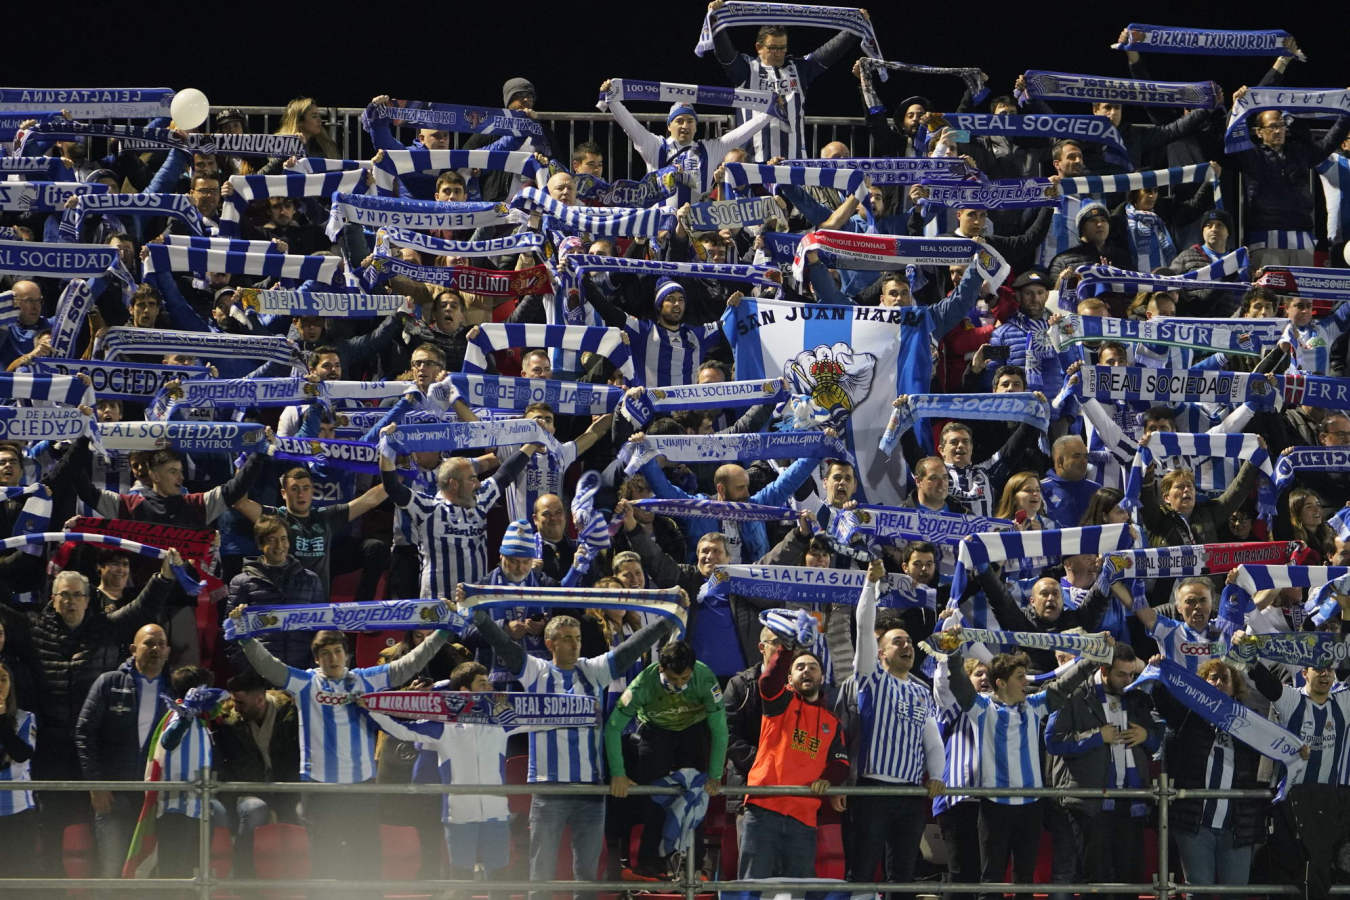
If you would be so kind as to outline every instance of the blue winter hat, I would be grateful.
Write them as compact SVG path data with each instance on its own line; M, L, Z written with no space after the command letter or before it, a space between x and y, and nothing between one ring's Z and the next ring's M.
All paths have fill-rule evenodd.
M537 559L542 558L537 539L537 535L531 523L527 520L516 520L509 523L506 527L499 554L503 557Z
M668 114L667 123L669 125L676 118L682 115L692 116L697 124L698 116L693 106L686 103L676 102L671 107Z
M678 292L683 294L685 290L681 284L672 280L663 278L658 282L654 299L655 309L659 314L665 297L672 293Z

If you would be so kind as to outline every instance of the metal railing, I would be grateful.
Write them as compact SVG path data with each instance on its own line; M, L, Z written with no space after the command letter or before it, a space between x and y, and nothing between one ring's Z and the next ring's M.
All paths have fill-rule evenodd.
M197 868L194 877L141 880L97 878L0 878L0 895L12 890L35 891L85 889L118 892L192 891L203 900L220 891L267 889L271 890L338 889L382 894L439 892L449 889L511 893L572 891L681 893L689 900L703 893L726 890L779 892L803 889L800 881L767 879L702 881L694 854L686 854L680 878L664 882L550 881L413 880L253 879L218 878L213 874L211 801L220 795L277 793L410 796L476 795L609 796L605 785L541 783L502 785L263 783L219 782L209 769L192 782L52 781L23 783L23 788L41 791L184 791L200 796L202 813L198 820ZM1187 799L1271 799L1269 790L1176 789L1164 773L1147 788L1119 790L1093 789L1023 789L1016 792L979 788L960 788L953 791L972 798L1020 797L1147 800L1157 804L1157 868L1152 882L1133 884L956 883L933 881L908 882L849 882L849 890L920 894L996 892L1022 894L1059 892L1092 895L1114 893L1145 894L1167 900L1181 893L1227 895L1299 895L1303 892L1295 886L1267 884L1223 885L1180 885L1170 880L1169 809L1172 802ZM824 796L928 796L921 787L851 786L827 789ZM798 786L724 786L723 793L733 796L789 796L806 794L808 789ZM629 791L634 796L676 794L676 789L636 786ZM1331 888L1332 894L1350 894L1350 885Z

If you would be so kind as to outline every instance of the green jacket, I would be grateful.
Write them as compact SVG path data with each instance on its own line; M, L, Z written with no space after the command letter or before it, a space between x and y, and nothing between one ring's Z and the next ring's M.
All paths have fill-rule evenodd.
M728 737L726 712L716 675L703 662L695 662L693 675L685 690L678 693L669 692L661 681L659 663L652 663L636 676L621 696L604 729L605 749L612 777L626 775L621 745L621 735L635 716L644 724L671 731L681 731L707 719L711 737L708 775L720 778L724 768Z

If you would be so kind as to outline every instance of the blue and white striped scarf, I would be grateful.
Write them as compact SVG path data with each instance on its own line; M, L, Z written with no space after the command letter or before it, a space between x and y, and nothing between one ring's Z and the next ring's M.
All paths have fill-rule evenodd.
M1306 61L1306 56L1300 51L1296 53L1289 48L1293 38L1288 32L1280 29L1256 30L1238 30L1204 29L1131 23L1126 26L1127 41L1111 44L1113 49L1129 51L1195 55L1278 56L1295 56Z
M1110 664L1114 648L1107 639L1109 633L1086 634L1071 632L1019 632L962 626L959 628L961 645L986 644L996 646L1012 645L1031 649L1068 651L1081 658L1101 664ZM936 646L938 640L934 638L920 642L920 647L930 655L942 652ZM955 629L945 629L938 633L944 635Z
M0 185L0 212L28 213L61 211L70 197L89 194L105 194L109 192L108 186L99 182L56 182L34 181L21 182L3 181Z
M1060 202L1051 180L1039 178L981 181L975 180L924 179L920 182L927 191L925 202L944 207L962 209L1007 209L1057 206Z
M814 27L843 30L860 38L863 55L878 59L884 58L871 22L859 9L769 2L748 2L744 0L731 0L715 11L711 10L706 14L694 52L701 57L714 47L713 38L715 34L731 27L775 25L798 27ZM885 81L887 71L881 70L881 77Z
M1200 277L1219 264L1223 260L1178 276L1166 276L1152 275L1142 271L1132 271L1101 264L1079 266L1074 270L1081 278L1076 292L1078 297L1084 298L1108 292L1131 294L1146 291L1181 291L1218 290L1244 293L1252 288L1251 283L1211 280Z
M862 65L874 72L902 71L911 74L938 75L949 75L961 78L965 84L972 103L981 103L988 94L987 80L980 68L964 67L941 67L917 64L911 64L868 57L863 57L861 61Z
M241 288L236 290L234 299L239 305L265 315L357 318L384 317L405 309L410 298L395 294L377 294L346 292L322 292L303 290Z
M30 119L35 119L42 121L61 115L56 111L36 111L32 112L0 112L0 140L7 144L17 138L22 132L21 126Z
M147 411L147 418L163 420L170 418L175 408L183 406L199 409L227 409L255 407L280 407L308 403L321 397L323 383L311 381L304 377L295 376L288 378L195 379L161 391L154 397Z
M1176 256L1176 247L1166 223L1161 216L1150 210L1140 210L1132 204L1127 204L1125 208L1126 233L1131 251L1134 257L1134 268L1147 273L1165 265Z
M1068 196L1115 194L1141 189L1195 183L1209 180L1214 183L1215 205L1219 208L1223 208L1219 179L1208 162L1197 164L1136 172L1106 175L1086 175L1061 178L1059 182L1060 194ZM1240 248L1244 253L1242 269L1246 269L1245 248Z
M345 194L365 194L368 189L364 169L343 169L315 174L293 171L275 175L236 175L229 177L232 195L222 198L219 221L222 234L237 235L241 218L249 203L273 197L306 198L327 198L338 192Z
M629 379L635 377L630 348L623 340L624 330L616 328L596 328L583 326L501 323L489 323L478 326L478 335L468 341L462 371L473 373L484 373L487 369L487 355L494 352L516 348L560 348L577 353L590 352L599 354L607 359Z
M92 418L77 409L66 407L20 407L0 407L0 439L15 441L72 440L90 434Z
M369 130L372 122L380 120L395 120L403 124L460 133L477 133L493 135L508 134L542 138L544 133L542 125L523 113L505 108L493 108L423 101L390 100L387 104L369 104L361 114L360 121L362 128Z
M688 853L693 851L696 830L705 818L711 801L711 796L706 789L707 774L693 767L682 767L652 782L652 786L677 789L679 793L654 795L651 799L666 812L657 852L664 857L677 852Z
M768 628L785 641L795 642L798 648L803 648L811 651L819 661L827 683L834 683L832 662L826 637L821 631L816 618L809 612L803 609L770 609L761 611L758 617L762 626ZM715 594L719 592L708 591L707 594Z
M75 278L66 283L58 300L52 321L51 344L52 352L59 356L67 356L75 351L75 343L93 306L94 300L88 281L80 278Z
M541 165L530 152L521 151L459 150L439 150L415 149L411 150L382 150L383 156L375 162L373 170L378 190L385 195L394 192L397 178L403 175L421 173L435 173L468 168L507 172L519 175L528 180L537 178L540 172L547 174L547 167Z
M1126 480L1124 495L1119 504L1123 510L1134 512L1139 508L1145 472L1150 465L1159 460L1171 457L1212 457L1244 461L1259 469L1266 477L1258 492L1258 505L1261 517L1269 522L1274 516L1274 492L1271 486L1273 472L1269 453L1258 443L1258 434L1223 434L1155 432L1140 444Z
M745 522L754 521L791 521L797 519L799 512L789 507L769 505L749 502L727 501L699 498L651 498L633 501L631 505L635 508L649 511L655 514L680 518L713 518L723 521Z
M831 526L832 535L844 544L851 544L855 536L863 536L871 547L884 544L898 546L910 541L925 541L935 543L958 544L966 535L1015 528L1013 521L990 517L970 515L918 508L905 508L869 505L843 510L835 516Z
M149 252L144 267L146 275L159 271L204 273L217 272L286 278L303 281L316 281L332 284L342 284L340 268L342 261L338 256L285 254L278 251L273 244L267 252L242 252L224 249L222 245L214 244L210 247L152 243L147 246Z
M911 394L905 406L894 410L879 443L879 448L888 455L893 454L901 433L913 429L918 420L936 418L969 419L985 421L1016 421L1031 425L1043 432L1048 431L1050 419L1049 404L1030 393L994 394Z
M0 172L11 174L20 174L41 176L40 180L56 182L72 182L74 177L70 169L60 157L38 156L0 156Z
M659 232L673 230L674 218L672 213L661 208L641 209L637 208L568 206L554 199L542 188L524 186L509 206L518 210L537 210L554 219L567 229L588 234L594 237L607 236L645 237L654 238Z
M256 452L267 447L265 429L262 425L228 422L168 422L132 421L98 424L97 432L107 450L126 452L168 448L190 454L213 453L236 455L242 451Z
M1278 327L1266 324L1261 320L1211 320L1214 324L1205 321L1180 318L1157 318L1145 321L1126 320L1094 316L1068 315L1035 337L1046 341L1058 351L1075 343L1103 341L1152 343L1212 352L1218 351L1247 356L1259 356L1279 339L1284 323L1280 319Z
M66 208L60 221L59 232L66 240L74 241L78 239L86 215L91 212L173 218L182 222L196 235L204 234L204 225L201 215L188 196L181 194L153 193L120 194L114 193L94 193L78 196L74 206Z
M398 257L385 256L377 253L370 258L370 263L361 270L359 277L361 286L369 290L377 289L392 277L403 277L416 281L480 295L505 297L532 294L551 294L554 290L553 278L545 266L539 265L524 270L510 269L494 269L465 266L430 266L407 262Z
M978 170L972 167L962 157L884 157L880 158L858 157L845 157L830 159L784 159L780 165L795 168L845 169L863 173L874 184L914 184L930 178L962 179L979 175Z
M577 199L605 206L634 207L645 208L657 204L676 192L682 170L679 164L662 167L649 173L637 181L622 179L608 182L588 174L573 175Z
M115 363L93 360L81 360L47 357L34 358L30 368L34 374L45 376L86 374L90 376L97 399L117 399L126 401L143 402L161 389L165 383L171 380L183 381L206 376L209 370L203 366L173 366L144 363Z
M1275 392L1264 376L1223 370L1167 369L1132 366L1128 367L1084 366L1080 371L1081 380L1072 390L1081 398L1092 397L1104 401L1142 401L1152 403L1218 403L1229 407L1251 402L1257 408L1272 409Z
M764 286L776 287L777 283L767 277L772 267L762 265L696 262L679 262L572 253L566 256L563 267L579 276L589 272L621 272L639 275L653 275L676 279L688 277L742 282Z
M1055 561L1067 556L1083 554L1102 555L1110 551L1130 548L1133 544L1133 538L1126 523L1039 531L1018 531L977 533L959 543L951 590L951 606L956 606L965 590L969 571L982 569L993 563L1024 559L1043 558ZM972 624L982 627L988 620L987 606L976 606Z
M460 615L445 600L402 599L396 600L341 603L284 605L277 606L251 605L237 617L226 617L224 624L225 640L238 640L263 634L291 631L312 631L326 629L360 632L370 631L444 628L460 633L469 623L468 619Z
M95 391L74 375L0 374L0 400L20 400L62 404L68 406L85 406L92 407L95 403Z
M1289 448L1278 457L1274 472L1274 482L1276 490L1282 492L1287 488L1300 471L1330 471L1343 472L1350 471L1350 447L1301 446Z
M752 110L782 117L777 105L777 96L774 92L737 88L616 78L610 80L608 90L600 94L596 109L608 113L610 101L649 101L667 104L678 103L703 106L716 106Z
M670 462L746 462L763 459L793 459L808 458L853 460L843 440L820 431L793 431L769 433L647 436L642 442L625 444L617 458L624 464L626 474L633 474L648 462L662 455Z
M348 222L374 229L394 227L415 230L454 230L484 227L505 224L508 220L508 209L505 203L477 202L444 202L397 197L385 197L337 192L332 195L332 204L325 234L334 240Z
M62 531L58 532L42 532L12 536L0 542L0 549L9 550L50 543L75 542L114 547L125 552L161 560L167 555L167 550L109 535ZM206 583L193 579L183 566L174 565L172 569L180 585L191 596L195 596L206 588Z
M942 113L943 118L951 128L973 133L1044 139L1052 142L1059 139L1071 139L1105 145L1104 159L1129 167L1129 155L1118 129L1105 117L1092 115L1060 114L1047 115L1026 114Z
M330 439L304 438L276 436L273 443L269 448L269 454L275 459L306 465L317 463L346 471L377 475L379 459L377 445L371 442Z
M355 169L367 170L373 168L373 163L369 160L332 159L321 157L299 157L288 171L290 173L313 174L321 174Z
M849 169L819 165L818 161L812 160L802 165L774 165L750 163L724 163L724 183L738 189L743 189L753 185L794 185L832 188L855 196L861 201L867 201L868 195L863 172Z
M26 486L0 488L4 501L24 498L24 504L15 520L13 527L15 534L27 534L45 532L48 528L52 510L51 492L43 482L36 482ZM41 549L33 546L25 546L24 551L32 555L41 555Z
M0 273L13 274L28 277L47 277L54 278L91 277L108 272L125 281L131 281L130 275L126 271L116 248L95 244L58 243L19 241L0 241Z
M1231 106L1224 137L1224 148L1227 153L1236 153L1254 148L1249 128L1253 114L1269 110L1275 110L1297 117L1318 118L1337 117L1350 114L1350 90L1339 89L1267 88L1253 87Z
M467 602L461 608L493 610L523 606L550 608L574 608L581 604L587 608L632 610L641 613L651 613L668 620L682 637L685 630L685 609L680 605L683 592L676 588L635 590L627 589L589 588L579 591L574 588L559 588L519 585L466 584Z
M1080 101L1091 104L1112 103L1142 106L1216 109L1221 104L1223 95L1215 82L1167 82L1063 73L1029 69L1024 74L1027 91L1017 98L1023 102L1028 99Z
M541 253L544 245L543 234L531 231L522 231L503 237L485 240L451 240L400 227L381 228L377 233L375 253L390 255L390 247L395 246L412 248L427 253L443 256L468 257L472 258L524 253Z
M1233 582L1225 585L1218 609L1219 623L1228 631L1245 628L1245 617L1255 610L1254 595L1261 591L1294 588L1310 590L1303 611L1311 615L1317 625L1323 624L1337 606L1334 594L1350 592L1350 567L1340 566L1262 565L1244 565L1238 567Z
M739 409L766 403L776 403L788 399L789 395L783 380L777 379L666 386L658 388L649 388L636 398L624 396L622 400L623 413L638 428L643 428L658 415L680 410L714 410Z
M108 329L96 343L96 350L102 348L107 360L117 360L129 355L143 354L163 357L168 354L178 354L215 359L238 357L283 365L291 365L303 370L307 367L295 348L286 338L272 335L242 335L122 326L116 326Z
M759 598L785 604L790 603L813 605L839 604L856 605L868 576L865 569L824 568L804 566L720 565L715 567L700 593L723 597L734 595ZM935 609L937 590L916 583L905 574L887 574L881 584L879 607Z
M699 231L708 231L734 227L755 226L777 217L779 213L779 208L772 197L764 196L691 203L686 226Z
M183 138L168 129L145 128L141 137L128 137L122 141L123 148L137 150L177 149L194 154L214 154L276 158L301 157L306 151L304 139L297 134L276 134L188 133Z
M533 379L483 374L452 373L448 376L458 392L471 407L522 412L532 403L547 403L556 415L595 416L613 412L622 400L623 390L615 386L548 379Z
M1301 669L1309 667L1318 668L1329 667L1338 668L1350 658L1349 648L1339 633L1301 631L1294 633L1251 633L1230 645L1225 662L1244 671L1259 658Z
M61 110L68 112L74 119L117 118L151 118L170 115L170 106L174 90L166 87L152 88L0 88L0 110L28 113Z
M504 420L416 424L400 423L396 431L380 438L380 449L385 455L435 451L452 451L469 448L498 447L538 442L553 452L559 447L556 439L540 425L537 419L518 418Z
M1283 294L1291 294L1302 297L1343 301L1350 300L1350 273L1342 269L1285 266L1276 268L1266 268L1255 284Z

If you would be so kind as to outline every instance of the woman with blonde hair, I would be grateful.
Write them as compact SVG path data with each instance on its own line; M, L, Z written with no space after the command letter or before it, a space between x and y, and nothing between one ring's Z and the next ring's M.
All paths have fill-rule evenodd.
M279 135L300 135L305 143L307 156L324 157L333 159L340 158L339 150L334 140L327 132L321 111L312 98L300 97L289 102L282 116L280 124L275 133Z
M994 516L998 518L1017 521L1019 530L1051 530L1058 527L1044 515L1045 504L1040 485L1040 477L1036 472L1024 471L1014 474L1005 484Z

